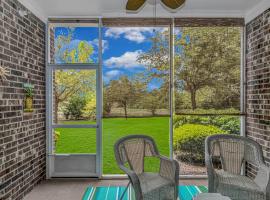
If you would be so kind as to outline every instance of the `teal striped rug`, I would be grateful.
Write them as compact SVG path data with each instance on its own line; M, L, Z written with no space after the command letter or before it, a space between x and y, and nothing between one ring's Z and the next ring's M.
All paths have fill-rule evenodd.
M121 196L125 189L125 187L114 186L94 187L89 186L86 190L83 196L82 200L119 200ZM203 186L200 186L191 185L187 186L179 186L179 200L192 200L198 193L202 193L207 192L207 187ZM127 192L126 192L124 197L123 200L131 200L135 199L133 190L129 187Z

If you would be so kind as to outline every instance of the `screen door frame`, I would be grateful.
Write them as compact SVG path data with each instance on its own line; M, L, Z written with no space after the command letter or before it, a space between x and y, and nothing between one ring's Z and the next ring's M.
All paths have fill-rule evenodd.
M96 19L82 19L82 23L97 22L98 28L98 63L76 64L51 64L50 61L50 41L50 24L57 23L76 25L80 23L79 20L74 21L66 19L49 20L47 24L46 41L46 178L63 177L96 177L100 178L102 175L102 27L101 18ZM85 70L94 70L96 73L96 124L71 125L61 124L53 124L53 74L54 70L58 70L63 69L70 70L68 69ZM59 154L54 152L53 130L56 128L83 128L96 129L96 153Z

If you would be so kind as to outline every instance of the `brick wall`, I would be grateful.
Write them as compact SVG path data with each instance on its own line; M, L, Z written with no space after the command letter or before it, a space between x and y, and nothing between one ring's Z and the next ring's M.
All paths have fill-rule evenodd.
M247 46L246 51L246 57L247 61L246 66L247 88L247 119L246 121L247 127L246 126L247 136L259 142L262 146L266 162L270 165L270 8L246 25ZM248 172L252 175L256 172L255 168L249 166Z
M21 199L39 182L45 178L45 147L46 143L45 126L45 24L31 13L24 17L19 16L17 10L20 8L26 9L16 0L0 0L0 64L8 69L7 81L0 83L0 199L10 199L14 200ZM24 94L23 83L29 83L34 85L34 112L30 114L23 113L23 104Z

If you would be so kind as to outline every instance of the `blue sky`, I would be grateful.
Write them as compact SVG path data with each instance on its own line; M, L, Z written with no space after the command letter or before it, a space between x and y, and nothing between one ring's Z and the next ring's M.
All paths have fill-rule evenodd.
M138 63L136 58L142 53L148 51L151 47L151 43L149 39L153 33L153 28L149 27L142 28L138 27L124 27L126 28L121 27L119 28L104 28L103 31L103 80L106 85L110 80L117 79L123 75L129 76L131 78L138 73L144 72L146 68ZM74 34L71 42L69 46L64 48L73 48L77 45L79 41L88 41L94 48L94 53L91 57L94 62L97 62L98 50L98 29L92 27L88 28L84 27L79 27L74 29ZM157 88L162 84L160 80L153 80L148 84L148 89L151 90ZM55 28L55 39L61 34L67 35L67 28Z

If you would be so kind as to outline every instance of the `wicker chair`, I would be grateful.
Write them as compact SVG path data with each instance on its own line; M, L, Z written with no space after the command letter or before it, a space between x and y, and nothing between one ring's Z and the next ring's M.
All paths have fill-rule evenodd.
M118 166L127 174L135 192L135 196L136 200L161 200L168 199L173 200L177 199L178 194L179 172L179 164L175 161L162 156L159 153L156 145L154 141L151 137L143 135L131 135L121 139L117 141L114 147L115 155ZM159 172L153 173L145 172L144 167L144 163L145 157L154 157L160 159L160 167Z
M220 193L225 196L229 197L233 200L270 200L270 169L265 164L263 158L262 150L258 143L250 139L244 137L233 135L216 135L210 136L206 139L205 155L205 159L208 175L208 182L209 192L214 193ZM241 172L246 163L256 166L257 170L257 174L254 179L241 175ZM213 160L220 160L222 169L218 170L213 168Z

